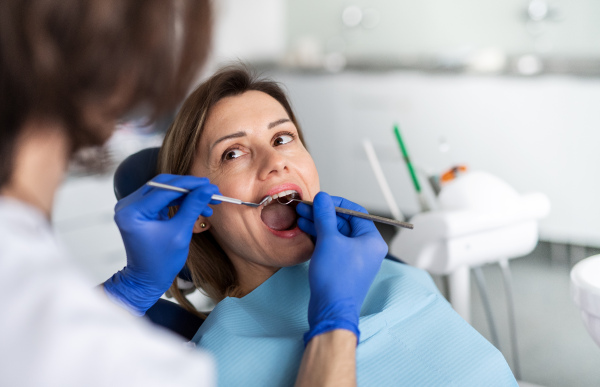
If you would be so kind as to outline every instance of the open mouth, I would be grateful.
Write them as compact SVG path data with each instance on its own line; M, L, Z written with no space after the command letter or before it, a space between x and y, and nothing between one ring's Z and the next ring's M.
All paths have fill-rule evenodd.
M296 210L297 202L293 201L290 202L290 199L295 198L301 199L300 194L295 190L285 190L269 197L262 208L261 217L264 224L272 230L281 231L294 230L297 226L297 215ZM289 203L286 205L282 203Z

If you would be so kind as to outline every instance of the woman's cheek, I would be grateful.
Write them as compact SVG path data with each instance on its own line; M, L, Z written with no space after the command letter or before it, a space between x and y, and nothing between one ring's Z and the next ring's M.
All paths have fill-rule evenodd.
M230 173L223 174L210 181L217 186L223 195L245 200L249 200L254 199L247 197L251 191L252 183L248 173Z
M229 181L236 181L242 178L247 177L252 175L252 166L251 161L249 155L242 157L242 158L225 162L221 168L217 173L219 179L224 182Z
M313 160L311 156L307 154L307 157L302 164L306 166L303 173L312 195L316 195L320 190L320 184L318 172Z

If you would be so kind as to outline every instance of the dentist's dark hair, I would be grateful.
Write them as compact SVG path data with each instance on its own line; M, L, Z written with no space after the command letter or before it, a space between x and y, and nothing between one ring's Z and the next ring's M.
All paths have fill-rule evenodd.
M57 123L66 128L72 152L83 146L102 144L114 130L115 121L127 113L139 108L154 118L165 112L172 111L185 96L207 57L211 33L210 0L1 0L0 5L0 188L9 183L14 166L14 148L28 121Z
M266 93L280 103L297 129L300 141L304 142L300 127L283 88L276 82L260 77L243 64L235 64L221 69L197 88L185 101L165 137L159 156L158 173L182 174L190 174L204 129L205 124L213 106L223 98L239 95L249 91L258 91ZM210 229L208 231L193 235L188 258L186 263L195 286L200 289L213 300L217 302L228 296L238 296L239 286L237 274L231 261L212 235ZM179 303L192 312L201 315L185 297L174 282L170 290ZM172 208L171 215L176 212Z

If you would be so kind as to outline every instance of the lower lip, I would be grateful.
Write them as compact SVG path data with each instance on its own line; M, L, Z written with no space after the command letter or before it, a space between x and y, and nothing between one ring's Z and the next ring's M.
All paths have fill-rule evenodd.
M280 230L282 231L272 229L269 227L265 225L266 228L277 237L286 238L293 238L303 233L303 231L297 226L294 228L290 230Z

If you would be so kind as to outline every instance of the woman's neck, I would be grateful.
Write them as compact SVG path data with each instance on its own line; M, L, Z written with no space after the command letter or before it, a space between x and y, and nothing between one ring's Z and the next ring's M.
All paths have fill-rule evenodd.
M0 195L14 198L38 208L50 219L55 193L63 179L68 164L69 152L69 140L63 127L57 124L43 123L36 121L31 121L26 124L17 141L14 156L14 165L10 181L0 191Z
M238 274L238 285L233 295L240 298L250 293L268 279L279 270L279 268L273 267L268 267L261 265L255 264L242 260L231 259Z

